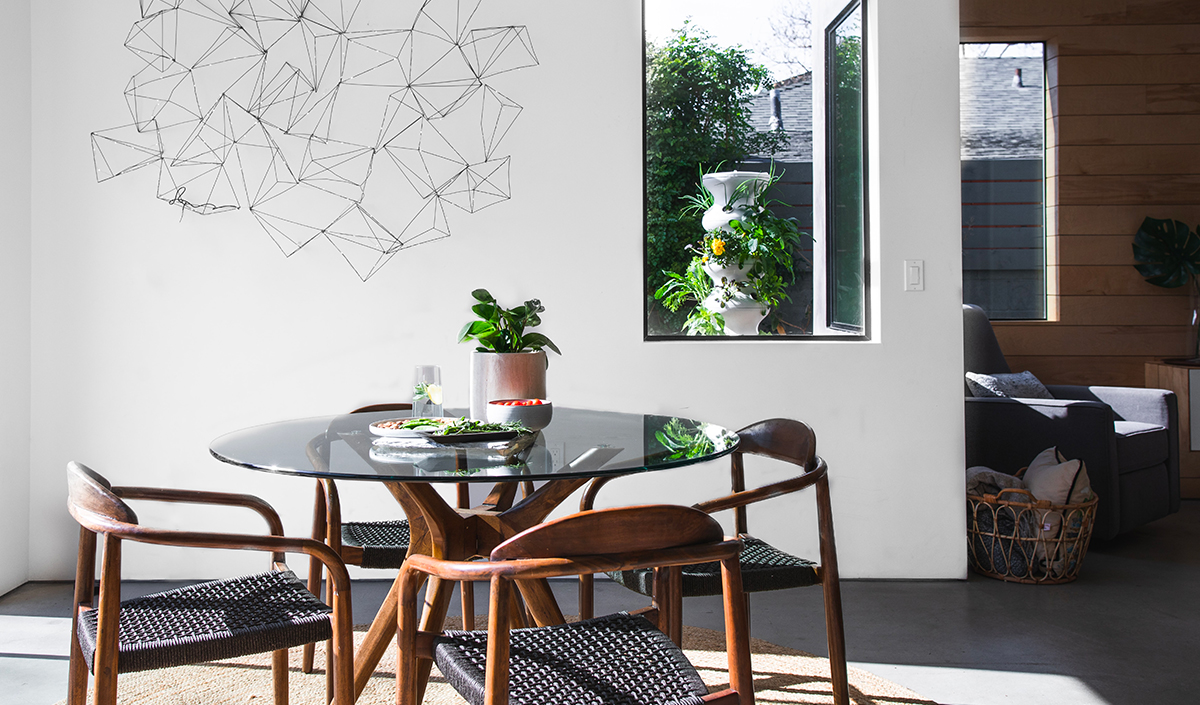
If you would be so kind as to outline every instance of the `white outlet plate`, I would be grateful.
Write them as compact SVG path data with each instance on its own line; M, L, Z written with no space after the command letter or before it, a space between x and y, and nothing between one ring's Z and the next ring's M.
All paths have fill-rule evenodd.
M565 463L564 457L565 455L565 443L548 444L547 449L551 456L553 468L557 469L562 467Z

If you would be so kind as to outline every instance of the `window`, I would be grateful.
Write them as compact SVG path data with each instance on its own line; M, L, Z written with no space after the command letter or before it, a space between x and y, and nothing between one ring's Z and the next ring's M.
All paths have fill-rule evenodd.
M835 330L864 332L866 323L866 252L865 166L863 17L861 4L855 1L826 29L827 169L826 245L828 281L828 326Z
M1044 190L1045 108L1044 97L1044 44L963 44L960 59L963 287L964 302L981 306L993 320L1046 319L1046 248Z
M862 9L857 2L838 17L828 35L836 40L835 64L817 78L835 76L841 89L824 105L838 116L837 129L817 135L817 139L838 139L842 146L829 152L839 161L822 173L836 175L836 186L819 195L835 204L836 213L820 228L832 232L819 243L813 243L813 77L810 41L810 14L807 0L762 0L752 4L699 3L682 0L645 0L645 337L652 340L697 336L717 340L750 335L769 340L800 336L860 336L866 331L866 242L863 101Z

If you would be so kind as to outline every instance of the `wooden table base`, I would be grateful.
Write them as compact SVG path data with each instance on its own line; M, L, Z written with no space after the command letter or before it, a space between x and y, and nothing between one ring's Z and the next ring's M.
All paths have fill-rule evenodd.
M454 510L429 483L385 483L410 520L410 554L419 553L451 560L463 560L488 556L493 548L509 538L542 522L562 501L588 481L584 478L550 481L514 506L518 482L498 483L481 506L468 510ZM360 695L396 633L397 623L399 580L398 576L354 657L354 698ZM519 581L518 587L530 615L538 626L562 624L565 620L546 580ZM426 587L424 608L420 627L422 631L439 632L443 629L453 592L454 583L431 578ZM423 662L419 690L424 691L433 662ZM523 610L509 609L515 621Z

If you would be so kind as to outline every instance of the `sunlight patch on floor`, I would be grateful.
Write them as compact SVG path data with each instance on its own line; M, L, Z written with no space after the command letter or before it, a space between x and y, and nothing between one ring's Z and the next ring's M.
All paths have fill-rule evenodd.
M904 686L944 705L1058 705L1069 703L1073 705L1112 705L1078 678L1064 675L1029 672L989 670L970 668L853 662L852 665ZM978 694L967 701L956 699L952 694L966 691Z
M69 656L71 619L51 617L0 615L0 653L8 655L21 655L37 657Z

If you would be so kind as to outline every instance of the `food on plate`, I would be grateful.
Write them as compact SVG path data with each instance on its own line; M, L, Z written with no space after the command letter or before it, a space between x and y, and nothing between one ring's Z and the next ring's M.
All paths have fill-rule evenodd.
M443 436L468 434L511 432L526 434L532 432L525 425L519 422L491 423L462 417L457 419L448 419L449 423L437 430L437 434Z
M438 432L448 424L457 420L452 418L417 418L413 419L398 419L376 422L371 425L375 428L389 430L408 430L418 432Z
M377 432L382 432L386 435L395 435L386 432L409 431L414 433L441 436L493 433L505 433L526 434L531 433L531 429L519 422L489 423L464 417L456 418L444 417L446 418L431 418L397 419L376 422L370 425Z

